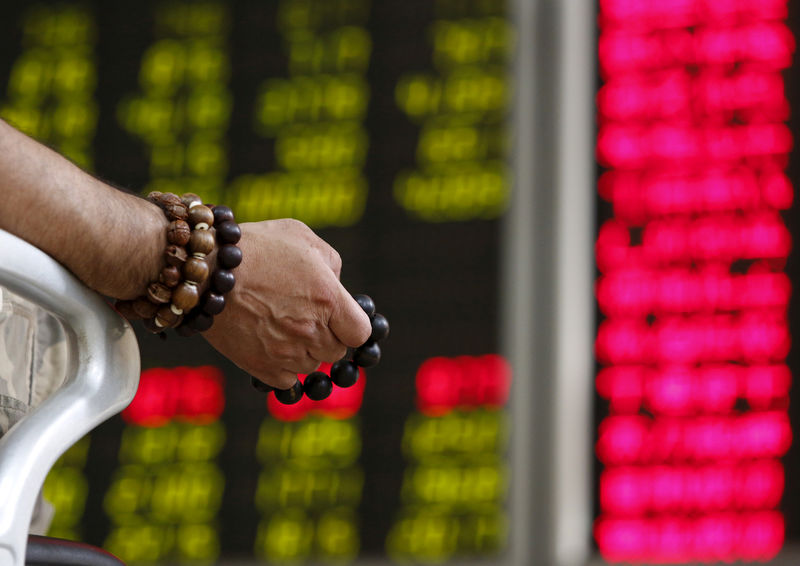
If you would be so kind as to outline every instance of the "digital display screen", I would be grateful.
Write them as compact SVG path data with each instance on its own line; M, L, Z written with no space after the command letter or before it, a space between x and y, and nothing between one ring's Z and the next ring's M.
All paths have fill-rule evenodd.
M355 387L338 390L325 402L283 406L253 390L248 377L198 338L162 340L137 329L142 351L142 378L136 398L125 412L92 432L62 457L48 477L43 491L56 510L50 534L102 546L130 564L178 563L205 564L229 560L264 563L355 563L366 560L445 562L470 558L494 564L507 548L509 527L507 512L510 368L498 353L500 222L509 197L506 122L511 97L507 68L513 36L502 0L286 0L65 2L6 2L0 27L0 116L101 178L135 191L196 192L207 202L228 204L241 222L293 216L309 225L343 255L343 283L354 293L369 293L392 326L380 365L365 372Z
M793 239L790 229L794 189L789 173L793 136L789 123L792 81L787 78L795 47L786 0L637 3L608 0L600 1L598 59L602 84L597 95L597 156L602 169L597 188L603 204L596 246L598 307L601 314L595 346L600 369L595 383L604 408L597 432L596 453L601 465L597 492L599 512L593 531L601 555L611 562L656 563L697 563L770 560L784 547L789 523L797 520L796 501L783 501L786 486L796 481L796 469L788 474L783 462L792 442L789 408L790 301L797 268L789 262Z

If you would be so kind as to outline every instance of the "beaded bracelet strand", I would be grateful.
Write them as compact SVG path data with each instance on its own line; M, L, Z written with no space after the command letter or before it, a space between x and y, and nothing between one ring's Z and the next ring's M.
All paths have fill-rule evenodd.
M241 231L234 221L232 211L227 207L217 207L218 212L203 204L199 196L189 192L181 197L170 193L151 192L147 198L162 209L170 222L167 228L168 245L165 251L166 266L162 270L157 281L149 284L145 295L133 301L117 301L116 306L120 313L130 319L141 318L147 330L163 335L165 328L176 328L179 334L186 336L208 329L213 321L212 314L219 314L224 307L223 293L230 291L235 283L231 270L241 263L242 255L236 244L241 236ZM212 274L206 257L215 249L218 240L220 244L217 262L223 269L218 269ZM200 298L198 287L206 283L211 276L215 292L208 289ZM200 302L203 309L201 313L196 308ZM217 224L216 237L212 229ZM184 324L188 319L193 324L189 325ZM217 276L219 271L228 271Z
M218 248L217 257L217 268L212 275L209 287L204 293L199 302L199 308L187 315L182 324L177 326L177 333L182 336L190 336L209 329L213 325L214 317L222 312L225 306L225 295L235 287L235 279L233 271L242 261L242 253L237 244L241 237L241 230L236 222L232 211L229 207L222 205L208 205L212 211Z
M321 371L316 371L307 375L303 383L298 379L290 389L282 390L274 388L252 376L251 385L257 390L264 393L273 392L277 400L283 404L294 404L300 401L304 395L315 401L325 400L332 392L334 384L339 387L346 388L355 384L359 376L359 367L373 367L379 363L381 356L381 350L378 343L388 336L390 327L387 319L382 315L377 313L374 301L367 295L360 294L353 297L370 318L372 330L370 337L364 344L352 351L348 351L347 355L333 364L331 368L330 376Z

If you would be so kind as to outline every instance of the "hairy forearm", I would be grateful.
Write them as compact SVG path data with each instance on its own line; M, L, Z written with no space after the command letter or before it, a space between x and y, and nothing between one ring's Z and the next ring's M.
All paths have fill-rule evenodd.
M149 282L156 279L162 266L167 221L159 208L145 200L118 190L92 177L56 153L26 136L0 120L0 228L12 233L40 248L64 265L88 286L108 296L129 299L141 294Z

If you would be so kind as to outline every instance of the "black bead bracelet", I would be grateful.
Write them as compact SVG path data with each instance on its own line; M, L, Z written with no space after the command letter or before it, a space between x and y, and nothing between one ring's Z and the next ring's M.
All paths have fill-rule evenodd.
M210 277L209 287L200 299L198 307L186 315L181 325L177 327L176 332L182 336L190 336L207 330L213 325L214 317L222 312L225 307L225 294L229 293L235 286L235 279L232 270L240 265L243 255L237 244L241 237L241 229L235 221L233 212L229 207L222 205L207 205L212 209L214 216L214 225L218 247L217 256L217 268Z
M299 402L304 395L315 401L321 401L327 398L332 392L334 385L344 388L350 387L357 382L359 375L359 367L373 367L379 363L381 356L381 350L378 342L383 340L389 335L389 323L383 315L376 313L375 302L367 295L360 294L353 297L370 318L372 329L370 337L364 344L353 350L348 349L348 354L331 366L330 376L321 371L316 371L307 375L303 384L298 378L292 388L285 390L276 389L251 376L251 384L257 390L264 393L274 392L276 399L283 404L293 404Z

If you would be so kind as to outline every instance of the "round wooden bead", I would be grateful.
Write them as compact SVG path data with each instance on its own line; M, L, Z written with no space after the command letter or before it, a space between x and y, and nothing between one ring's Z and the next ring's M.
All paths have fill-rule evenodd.
M215 219L216 237L219 242L225 244L235 244L241 239L241 229L234 221L225 221L217 224Z
M213 234L207 230L193 230L188 242L188 251L192 254L201 254L206 255L213 251L215 244L215 239Z
M169 220L187 220L188 214L187 208L181 203L176 204L170 204L162 208Z
M146 199L151 202L155 204L158 204L160 198L162 197L163 193L159 191L152 191L147 195Z
M224 205L218 205L213 208L214 220L215 227L226 222L234 222L234 215L232 210L228 207Z
M203 283L208 279L210 270L207 261L204 259L194 257L190 257L183 266L183 275L187 281L199 284Z
M217 260L220 266L226 269L232 269L240 265L242 258L242 252L235 244L224 244L220 249L217 258Z
M136 314L136 313L133 309L133 301L123 300L117 300L114 305L117 311L125 318L129 320L136 320L142 318Z
M187 261L188 255L184 247L173 245L169 245L165 250L165 259L168 265L180 267Z
M235 284L235 278L232 272L224 269L217 269L212 276L212 287L217 293L224 294L232 290Z
M371 367L376 365L379 363L381 356L381 352L380 348L376 342L370 340L366 343L357 349L356 350L353 356L353 360L358 366L365 367Z
M197 305L199 301L199 293L197 286L185 281L175 288L172 294L172 304L177 308L186 313Z
M132 302L132 309L140 319L148 319L153 317L159 308L159 305L151 302L146 297L140 297Z
M193 205L198 204L202 204L202 200L197 194L191 193L185 193L180 197L182 202L187 208L191 209Z
M303 388L301 383L298 379L295 383L292 388L285 390L274 389L274 394L276 398L280 403L289 405L290 404L294 404L300 401L303 395Z
M148 318L143 321L143 325L146 330L154 334L158 334L163 332L163 328L157 325L154 318Z
M325 399L332 393L333 385L331 379L324 372L316 371L308 374L303 385L303 391L306 396L315 401L320 401Z
M220 294L208 291L203 296L201 302L201 308L203 312L212 315L220 314L223 310L225 306L225 298Z
M353 297L356 301L361 307L368 316L371 317L375 314L375 309L376 309L374 301L368 296L363 294L358 294Z
M154 197L156 203L163 207L167 206L176 205L181 205L182 202L179 196L173 193L160 193L156 192L151 193L151 195L158 195Z
M356 383L359 377L359 367L353 362L346 359L341 359L333 364L331 368L330 375L332 382L338 386L344 388L350 387Z
M173 266L168 266L163 268L159 276L159 282L165 285L170 288L174 287L179 283L181 278L180 271L177 267Z
M251 375L251 385L258 391L264 393L269 393L275 389L271 386L256 378Z
M172 295L172 290L165 285L157 282L154 282L149 285L147 289L147 296L150 301L159 304L169 303Z
M163 328L166 327L172 328L176 326L180 323L182 316L175 313L170 307L170 305L162 305L157 312L155 318L156 324Z
M198 205L189 210L188 215L188 223L195 229L207 229L214 224L214 215L210 208L209 208L204 205Z
M192 318L189 324L192 328L200 332L207 331L213 324L213 317L204 313L200 312L195 314Z
M189 241L192 231L187 222L183 220L174 220L167 226L167 239L170 244L181 246L185 246Z
M388 321L383 315L376 313L371 320L372 331L370 339L374 341L379 341L384 339L388 336L390 328Z

